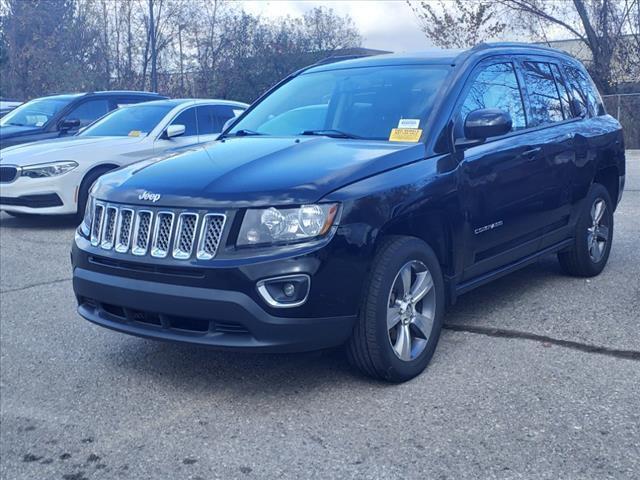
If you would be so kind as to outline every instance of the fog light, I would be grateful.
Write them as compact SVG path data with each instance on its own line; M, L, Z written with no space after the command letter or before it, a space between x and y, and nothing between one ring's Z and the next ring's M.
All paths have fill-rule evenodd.
M295 287L294 285L290 283L286 283L283 288L283 290L284 294L288 297L292 297L295 293Z
M310 288L310 277L304 274L291 275L271 278L262 280L257 283L257 290L266 303L272 307L277 308L285 308L299 306L303 304L307 299Z

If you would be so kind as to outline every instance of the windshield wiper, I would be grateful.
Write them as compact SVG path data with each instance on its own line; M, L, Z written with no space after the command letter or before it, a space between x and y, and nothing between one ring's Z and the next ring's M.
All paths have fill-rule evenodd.
M12 122L9 122L5 123L5 125L18 126L26 126L26 125L19 123Z
M267 135L266 133L258 132L253 130L245 129L240 129L241 130L221 136L220 139L223 138L237 136L235 137L250 136L254 136Z
M353 134L334 129L325 129L323 130L306 130L301 133L301 135L309 135L326 136L334 138L361 139L363 137Z

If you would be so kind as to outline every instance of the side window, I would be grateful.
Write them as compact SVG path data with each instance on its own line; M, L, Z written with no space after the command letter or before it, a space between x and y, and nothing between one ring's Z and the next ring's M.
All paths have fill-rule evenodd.
M232 107L228 106L217 106L210 105L206 106L198 106L197 111L198 129L200 135L212 134L221 132L224 125L227 120L234 117L234 112Z
M524 67L525 81L528 91L532 117L531 122L532 126L544 125L564 120L560 96L549 63L533 62L524 62Z
M110 111L109 102L107 99L97 99L91 100L82 103L65 116L65 119L76 119L80 120L80 127L86 126Z
M185 132L183 136L193 136L198 134L197 128L196 117L196 108L189 108L178 115L171 123L173 125L185 125Z
M559 67L555 64L550 64L557 87L560 94L561 105L563 114L565 119L569 119L574 117L571 111L570 100L569 92L560 72Z
M461 131L464 120L469 113L478 109L495 108L503 110L511 114L513 125L512 130L518 130L526 127L526 121L523 102L515 71L512 63L500 63L490 65L482 69L474 79L462 105L458 130Z
M602 103L600 96L589 77L579 69L572 66L566 65L565 68L570 88L577 105L580 110L578 113L584 116L587 112L593 116L597 115L603 110Z

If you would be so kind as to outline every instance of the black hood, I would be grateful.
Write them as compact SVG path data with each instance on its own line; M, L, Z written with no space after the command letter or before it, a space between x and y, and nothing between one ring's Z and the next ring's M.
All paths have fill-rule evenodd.
M103 176L95 193L99 199L134 204L146 204L151 202L139 198L144 191L161 195L153 205L175 207L199 205L225 207L300 204L316 202L329 193L350 183L389 169L424 158L424 144L391 143L383 141L352 140L321 137L238 137L215 142L166 159L141 162Z

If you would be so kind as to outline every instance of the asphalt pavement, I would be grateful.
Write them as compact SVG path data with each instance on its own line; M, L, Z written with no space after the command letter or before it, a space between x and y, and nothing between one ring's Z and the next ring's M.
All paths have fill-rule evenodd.
M281 355L234 354L134 338L96 327L77 316L70 278L69 250L74 225L54 219L20 220L0 213L0 478L9 480L166 479L336 478L505 479L564 479L639 478L640 462L640 151L628 152L627 188L615 218L614 243L608 266L598 278L580 279L562 276L554 256L461 297L446 317L447 326L432 362L424 374L403 385L389 385L366 379L350 368L339 351Z

